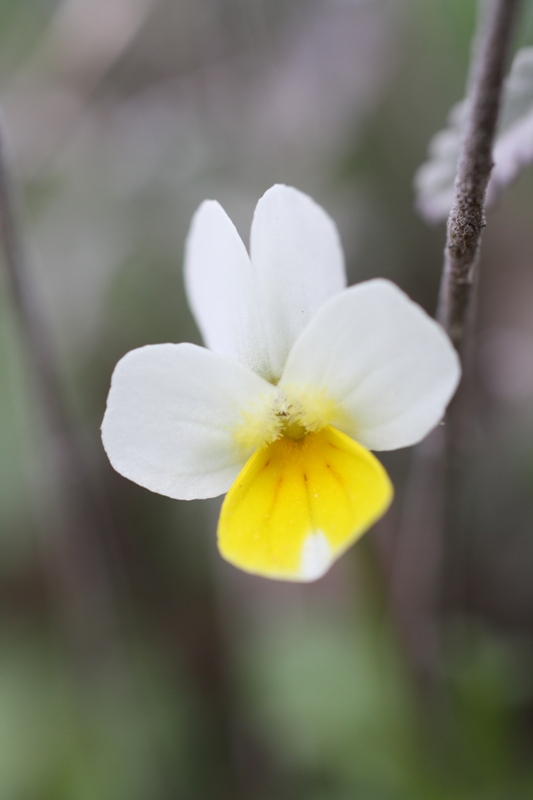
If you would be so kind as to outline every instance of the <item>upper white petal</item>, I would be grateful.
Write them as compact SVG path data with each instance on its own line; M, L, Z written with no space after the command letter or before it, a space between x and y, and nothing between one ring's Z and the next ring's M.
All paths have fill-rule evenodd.
M251 255L273 374L279 378L292 345L311 318L325 301L344 288L346 282L343 255L336 227L330 217L311 198L291 187L276 185L267 191L257 204L251 231Z
M441 419L460 379L460 363L448 337L440 326L393 284L385 280L377 279L354 286L328 302L303 332L292 349L280 384L299 384L323 388L347 412L348 418L337 426L369 449L386 450L409 446L421 440Z
M239 449L233 437L235 426L242 422L241 410L266 394L275 392L274 387L235 361L200 347L187 343L146 346L130 352L120 360L114 371L102 428L103 443L112 465L122 475L151 490L178 499L190 499L216 496L228 490L250 454Z
M221 206L216 201L204 201L193 217L186 244L184 272L188 300L206 345L212 350L234 358L260 375L269 376L269 364L265 339L255 298L251 265L247 251L235 227Z

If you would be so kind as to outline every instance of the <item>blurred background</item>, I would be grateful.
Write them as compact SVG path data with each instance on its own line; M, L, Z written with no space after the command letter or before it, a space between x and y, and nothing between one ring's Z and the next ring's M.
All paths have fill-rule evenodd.
M87 469L66 458L42 396L4 270L0 274L0 800L352 800L523 800L533 796L533 228L531 221L533 174L525 171L490 213L483 246L475 351L460 402L457 460L445 514L435 459L439 430L421 450L383 454L397 493L389 514L319 582L305 587L249 577L221 561L214 541L220 500L185 503L151 494L114 473L102 451L99 429L113 366L127 350L149 343L200 340L185 299L181 271L184 240L193 211L205 197L219 199L246 241L256 199L276 181L294 185L316 199L338 222L351 283L377 276L390 277L433 314L442 264L445 226L427 226L414 211L413 174L426 157L428 140L444 125L449 107L463 96L477 11L473 0L0 0L0 94L20 199L30 278L47 322L68 411ZM533 5L525 1L515 45L533 44Z

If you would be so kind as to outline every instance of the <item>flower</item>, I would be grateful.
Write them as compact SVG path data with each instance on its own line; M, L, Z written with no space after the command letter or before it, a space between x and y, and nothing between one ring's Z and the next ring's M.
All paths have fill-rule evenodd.
M218 544L224 558L248 572L276 579L311 581L323 575L334 561L388 509L394 491L385 470L370 450L390 450L418 443L441 419L460 378L459 360L448 338L440 326L391 282L377 278L346 289L343 254L334 222L309 197L292 188L276 184L259 200L252 223L250 256L228 216L216 201L204 201L194 216L186 245L185 280L190 306L209 350L189 343L151 345L128 352L115 367L102 429L103 443L113 467L122 475L153 491L178 499L210 498L226 492L218 527Z

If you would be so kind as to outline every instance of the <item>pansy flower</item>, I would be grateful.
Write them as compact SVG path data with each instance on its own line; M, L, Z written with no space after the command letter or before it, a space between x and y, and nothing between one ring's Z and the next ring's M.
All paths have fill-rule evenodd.
M204 202L194 216L186 245L185 282L190 306L208 349L189 343L151 345L128 352L115 367L102 429L103 442L113 467L122 475L151 490L176 499L210 498L227 492L217 526L221 556L245 571L276 579L308 581L321 577L336 559L386 511L392 499L393 487L382 465L370 451L391 450L415 444L439 423L461 375L458 357L442 328L390 281L377 278L346 289L343 254L335 224L306 194L277 184L260 199L252 222L250 256L223 207L213 201Z

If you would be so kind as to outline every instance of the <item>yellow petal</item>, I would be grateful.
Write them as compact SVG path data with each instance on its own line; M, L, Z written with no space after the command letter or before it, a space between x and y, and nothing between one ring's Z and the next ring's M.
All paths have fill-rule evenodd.
M272 578L299 581L310 581L321 577L336 559L386 511L393 497L392 485L382 465L369 451L336 429L329 426L296 440L284 436L260 449L250 458L227 495L223 504L218 529L219 548L223 557L236 566L246 571Z

